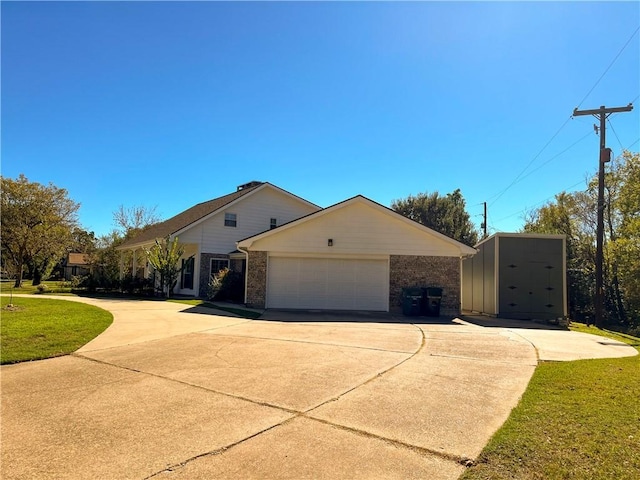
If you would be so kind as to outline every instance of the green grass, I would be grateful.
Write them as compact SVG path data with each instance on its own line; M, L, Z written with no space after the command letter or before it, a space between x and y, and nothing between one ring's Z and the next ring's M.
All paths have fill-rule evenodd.
M2 309L0 327L0 363L3 364L42 359L69 354L87 343L105 330L114 321L111 313L96 307L80 303L38 298L13 298L14 308L8 309L9 297L1 297L0 302Z
M640 338L614 331L605 329L601 329L597 327L575 322L571 322L570 327L569 325L570 330L602 336L623 342L635 347L640 347Z
M558 479L594 480L598 479L637 480L640 476L640 355L615 359L582 360L571 362L543 362L538 366L522 399L502 428L497 432L482 452L476 465L468 469L461 478L465 480L488 479L496 480L503 479L551 480ZM606 337L620 339L617 333L589 329L589 333L599 333ZM638 344L639 339L625 335L627 343Z
M68 282L54 281L44 281L40 284L43 285L44 292L39 291L37 286L33 286L31 280L24 280L20 288L14 288L14 281L4 281L0 282L0 292L3 294L38 294L42 293L61 294L69 294L72 292L72 288Z

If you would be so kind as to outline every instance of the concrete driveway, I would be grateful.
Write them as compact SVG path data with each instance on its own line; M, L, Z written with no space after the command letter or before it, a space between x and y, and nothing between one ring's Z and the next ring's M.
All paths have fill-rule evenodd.
M259 321L211 314L218 311L164 302L80 299L114 312L114 325L72 356L2 367L2 463L0 475L3 479L72 478L138 479L283 478L409 478L456 479L504 421L521 396L544 349L533 346L542 343L552 352L575 349L577 338L570 332L482 327L461 320L421 319L372 314L354 315L266 312ZM638 353L633 349L589 339L584 340L594 355L615 356ZM414 319L425 323L405 323Z

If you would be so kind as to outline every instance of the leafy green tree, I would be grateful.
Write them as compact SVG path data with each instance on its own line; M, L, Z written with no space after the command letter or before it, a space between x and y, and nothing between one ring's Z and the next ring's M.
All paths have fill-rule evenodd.
M603 278L605 290L606 319L608 323L618 323L638 328L640 324L640 154L626 151L608 165L605 181L605 203L604 217L605 221ZM553 201L530 213L526 219L524 232L549 233L562 233L567 235L567 251L570 309L573 319L593 314L597 193L597 176L593 176L589 181L585 190L571 193L561 192Z
M466 204L459 188L445 196L440 196L438 192L430 193L420 193L415 196L411 195L405 199L394 200L391 205L392 209L400 214L432 229L468 245L474 246L478 241L479 236L466 210Z
M179 242L177 236L171 241L169 236L160 240L156 239L155 244L149 249L144 249L148 261L155 269L160 276L160 289L168 299L177 282L181 269L178 265L181 258L184 253L184 248Z
M73 244L73 231L78 225L77 213L79 204L70 199L66 190L50 184L46 186L36 182L30 182L22 173L16 180L0 176L1 184L1 220L2 234L1 241L3 262L11 264L16 274L15 287L20 287L23 279L24 267L28 266L33 275L34 285L40 283L41 278L47 274Z
M113 289L118 287L120 278L120 253L116 248L124 241L123 237L114 230L108 234L97 237L94 248L89 255L92 273L91 276L91 286L109 289Z
M605 229L607 242L605 246L606 275L610 308L619 322L640 325L640 154L626 151L613 161L605 179L606 190L605 195Z

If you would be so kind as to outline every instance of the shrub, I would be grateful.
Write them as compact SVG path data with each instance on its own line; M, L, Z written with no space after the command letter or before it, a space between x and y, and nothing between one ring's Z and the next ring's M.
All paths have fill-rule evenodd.
M48 292L49 290L48 286L45 284L39 284L36 288L38 293L43 294Z
M210 300L225 300L235 302L242 302L244 295L244 284L242 274L225 268L216 274L212 275L208 286L207 297Z
M132 295L154 296L154 283L152 279L146 279L133 276L129 274L122 279L121 286L122 290L126 293Z

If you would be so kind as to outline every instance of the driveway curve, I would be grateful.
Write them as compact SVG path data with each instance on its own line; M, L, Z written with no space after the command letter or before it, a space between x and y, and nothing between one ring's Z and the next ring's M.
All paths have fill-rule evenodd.
M458 320L415 323L387 314L350 315L268 311L258 320L248 320L170 302L128 301L59 297L96 305L115 314L112 327L70 356L2 367L2 478L136 478L418 478L453 479L458 477L509 415L527 385L539 358L535 341L512 329L481 327Z

